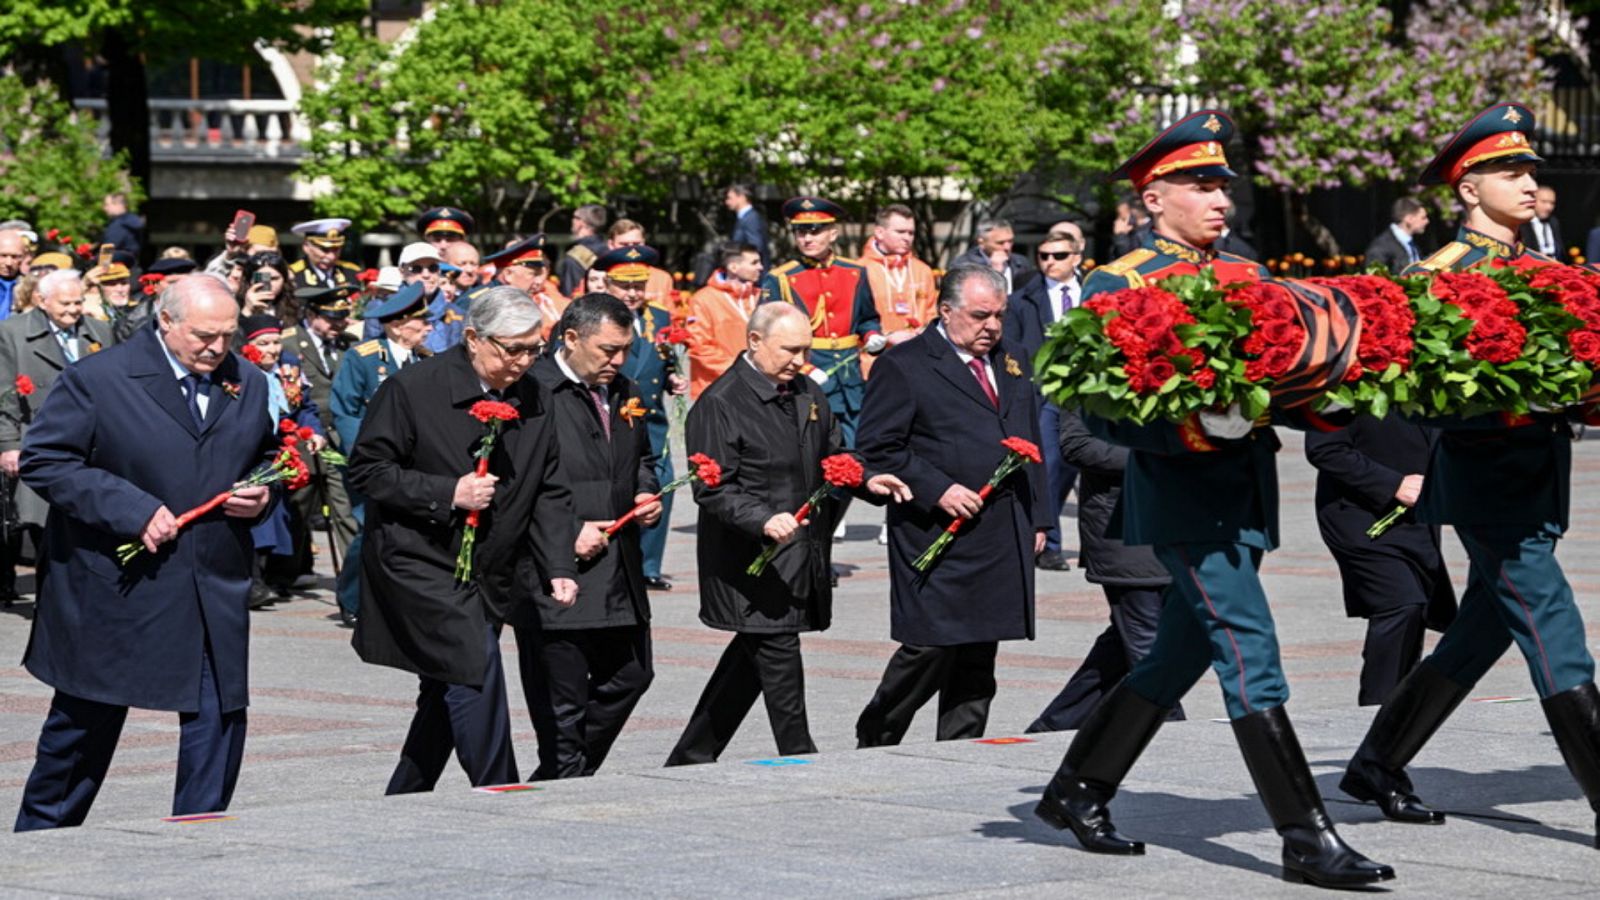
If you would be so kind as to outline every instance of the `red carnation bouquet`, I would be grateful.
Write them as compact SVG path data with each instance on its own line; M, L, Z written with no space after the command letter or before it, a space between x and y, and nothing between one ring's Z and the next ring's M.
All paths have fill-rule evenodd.
M989 480L977 493L981 501L986 500L1000 483L1027 463L1041 464L1043 460L1038 446L1020 437L1012 436L1002 440L1001 444L1007 449L1007 453ZM913 563L914 568L925 573L942 554L966 519L957 517Z
M501 429L505 423L518 420L521 416L516 408L507 403L491 400L480 400L469 407L469 414L487 427L474 454L476 460L475 473L479 478L488 474L489 459ZM455 567L455 579L458 584L465 584L471 581L476 533L480 522L481 510L469 510L466 516L463 536Z
M1533 270L1529 278L1529 285L1553 297L1574 320L1566 335L1571 356L1577 361L1588 365L1591 369L1600 368L1600 277L1581 269L1565 266L1547 266Z
M1313 279L1313 283L1341 289L1354 303L1361 323L1356 349L1342 382L1326 394L1330 400L1346 408L1383 418L1394 403L1410 403L1414 394L1414 379L1406 376L1413 364L1415 345L1413 334L1417 319L1406 289L1384 275L1365 274Z
M714 488L721 483L722 474L720 466L715 460L703 453L696 453L688 457L689 470L686 474L679 476L658 491L639 503L605 529L603 533L607 538L613 537L620 530L635 519L645 507L697 479L709 488Z
M796 511L795 518L803 523L811 511L815 508L836 488L857 488L864 482L864 470L862 464L851 453L839 453L823 458L821 462L823 482ZM746 573L752 576L760 576L780 549L780 544L767 544L758 556L747 568Z
M310 474L297 446L313 434L310 428L298 428L293 421L286 419L280 422L280 429L283 433L278 451L271 462L259 467L248 476L204 503L177 516L176 529L180 530L192 522L214 511L235 494L244 489L282 482L289 491L297 490L309 484ZM118 562L124 566L145 551L143 542L137 540L120 545L117 549Z

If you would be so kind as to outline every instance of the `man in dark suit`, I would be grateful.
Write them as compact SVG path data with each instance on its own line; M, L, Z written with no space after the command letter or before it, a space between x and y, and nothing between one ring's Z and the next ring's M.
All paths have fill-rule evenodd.
M268 413L266 376L228 351L239 310L226 286L210 277L188 279L163 293L157 329L140 330L128 342L65 367L23 442L20 477L50 505L39 569L38 604L24 664L33 675L55 689L15 827L20 831L82 824L105 777L129 706L178 712L181 726L174 816L227 809L238 776L246 732L249 591L253 549L249 525L267 509L268 488L241 488L216 511L178 528L177 515L230 488L271 453L276 427ZM116 548L130 540L143 544L144 552L119 568Z
M1358 699L1359 706L1380 705L1419 661L1425 629L1443 630L1455 616L1455 594L1440 551L1440 526L1417 522L1410 513L1375 540L1365 534L1373 524L1398 506L1414 507L1422 491L1425 475L1437 436L1431 429L1393 417L1381 419L1361 415L1348 427L1335 431L1307 433L1304 448L1307 460L1318 470L1316 504L1319 529L1341 572L1346 616L1368 619Z
M975 243L951 262L951 269L963 266L987 267L1001 275L1004 280L1007 295L1020 289L1034 273L1034 269L1024 257L1014 252L1015 232L1011 223L1003 219L981 220L977 226Z
M1395 201L1392 207L1390 226L1373 238L1364 253L1367 264L1380 263L1392 274L1398 274L1408 266L1420 261L1424 255L1416 242L1429 225L1429 216L1425 206L1412 197L1401 197Z
M545 592L556 604L571 606L577 594L573 548L577 531L569 491L559 468L548 393L526 373L542 346L540 314L531 297L517 289L499 285L476 295L468 314L463 343L388 376L371 400L349 460L351 485L366 499L360 613L352 642L363 661L416 673L420 680L417 710L386 794L432 790L454 750L472 785L512 783L517 777L498 640L501 625ZM484 476L476 475L474 454L487 428L470 413L475 403L492 399L515 407L519 417L502 425ZM463 583L454 576L467 512L481 511L471 577Z
M756 248L760 256L763 270L769 268L771 259L765 219L753 204L753 192L749 185L736 183L728 186L725 191L725 206L733 213L735 221L729 240L733 243L746 243Z
M69 268L45 274L36 287L34 308L0 321L0 384L5 386L0 395L0 472L4 477L0 490L10 491L15 518L8 525L4 546L0 550L0 599L8 605L18 597L15 588L15 569L24 530L34 535L35 546L49 508L35 492L17 480L22 445L33 413L44 401L60 372L68 365L113 343L109 324L83 316L84 285L80 274ZM20 375L31 379L35 393L25 397L14 387Z
M1556 191L1550 185L1541 185L1535 190L1534 217L1522 225L1519 231L1520 241L1530 249L1559 260L1564 258L1565 249L1560 223L1554 215L1557 201Z
M704 453L718 462L724 476L716 487L694 484L699 513L697 544L701 592L700 619L709 627L734 633L667 762L667 766L715 762L759 696L763 698L780 755L815 753L806 712L800 633L824 630L830 625L832 592L829 576L831 510L818 508L802 521L794 515L822 484L821 459L844 450L842 432L821 389L801 374L813 336L806 314L788 303L757 306L748 326L747 349L692 407L686 428L689 453ZM859 493L908 497L904 483L890 474L868 477ZM780 548L761 575L748 575L747 568L770 543Z
M649 627L650 609L642 568L640 530L660 518L661 502L653 502L630 524L608 540L603 530L658 489L655 462L635 387L618 373L633 343L634 313L615 296L589 293L570 304L557 327L562 345L536 362L531 373L551 397L550 417L575 512L578 601L566 607L543 595L514 622L522 681L538 741L539 764L533 780L594 775L653 676Z
M1082 259L1081 233L1076 241L1070 232L1055 232L1038 247L1036 255L1041 275L1010 296L1003 328L1007 346L1016 350L1024 365L1032 373L1035 358L1051 325L1078 304L1082 290L1078 267ZM1060 407L1048 400L1042 400L1040 407L1041 452L1044 456L1048 483L1047 507L1051 525L1046 534L1045 548L1035 562L1040 569L1065 570L1071 567L1062 550L1061 514L1065 499L1076 481L1079 472L1061 456L1059 435Z
M864 406L858 447L869 469L897 474L911 488L913 500L888 512L891 587L891 636L902 644L890 660L881 683L857 722L858 744L864 747L899 744L918 709L939 694L938 740L982 737L995 688L994 667L999 641L1034 637L1034 557L1042 550L1049 523L1045 473L1032 464L1006 478L985 501L977 496L1008 452L1000 442L1012 436L1039 443L1038 397L1022 358L1000 338L1006 307L1004 279L987 267L961 267L948 272L941 287L937 325L892 349L876 362ZM956 518L968 520L940 559L925 573L912 564Z

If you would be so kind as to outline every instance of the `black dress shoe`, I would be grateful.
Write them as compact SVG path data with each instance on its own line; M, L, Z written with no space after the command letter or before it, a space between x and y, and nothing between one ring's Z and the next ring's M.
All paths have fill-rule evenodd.
M272 590L259 582L252 582L248 600L248 610L259 610L274 603L278 598Z
M346 627L354 627L358 619L358 615L345 609L340 606L339 613L341 624Z
M0 588L0 604L5 608L11 608L15 602L22 599L21 595L16 591L14 587L8 588Z
M1055 571L1067 571L1071 569L1070 563L1063 553L1059 551L1047 550L1039 555L1036 559L1036 568Z
M664 578L659 576L645 578L645 585L648 590L663 591L668 591L672 590L672 583Z
M838 587L840 575L839 574L839 570L835 567L830 567L829 579L830 587Z

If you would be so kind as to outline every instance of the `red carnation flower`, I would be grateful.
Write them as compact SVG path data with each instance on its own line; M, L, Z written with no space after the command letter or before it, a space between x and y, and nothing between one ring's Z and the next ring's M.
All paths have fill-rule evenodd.
M302 426L296 429L296 435L303 441L310 440L316 435L312 428L306 426Z
M19 396L30 396L35 392L36 387L31 377L25 374L19 374L16 378L14 384L16 392Z
M1009 451L1017 454L1030 462L1037 463L1043 463L1042 455L1037 445L1023 438L1015 436L1010 436L1002 440L1001 444Z
M77 246L75 251L80 258L88 259L93 255L94 249L94 245L87 243L82 243Z
M505 402L488 400L482 400L473 404L468 413L481 422L487 424L492 420L505 421L514 421L520 418L520 414L516 408Z
M263 354L259 347L252 344L246 344L240 349L240 353L245 359L253 364L259 365L263 360Z
M51 241L56 241L60 235L60 230L57 228L51 228L46 232L45 237Z
M688 457L688 462L695 471L695 475L707 488L715 488L720 484L722 476L720 465L713 459L704 453L697 453Z
M285 434L291 434L295 433L298 426L292 419L286 418L282 418L278 424L279 430Z
M824 458L821 462L824 480L836 487L851 488L860 486L864 478L864 468L854 455L847 453L839 453Z

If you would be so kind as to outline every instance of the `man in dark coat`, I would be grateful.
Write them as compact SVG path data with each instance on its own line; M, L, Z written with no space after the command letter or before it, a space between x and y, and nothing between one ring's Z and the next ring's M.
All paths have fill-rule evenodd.
M636 388L618 373L633 341L634 313L620 300L607 294L588 294L569 305L557 327L561 346L535 363L531 373L551 398L550 413L563 472L570 488L575 515L578 601L566 607L543 595L515 621L522 682L538 740L539 764L534 780L594 775L653 676L649 628L650 609L642 568L640 529L659 519L662 504L653 502L609 541L602 530L657 490L656 465Z
M541 346L539 310L524 291L502 286L478 294L469 312L463 343L388 376L371 400L349 460L350 483L367 499L361 571L361 610L352 642L363 661L404 669L421 677L417 710L387 794L432 790L454 750L474 786L517 781L498 637L500 626L543 589L557 604L572 605L577 591L572 550L577 531L568 489L559 470L549 396L527 372ZM475 475L475 452L488 428L470 410L485 399L514 406L519 418L503 424L489 457L488 475ZM471 575L463 584L455 576L467 511L481 511Z
M1425 629L1443 630L1455 616L1455 594L1441 554L1439 525L1419 523L1409 513L1376 539L1367 537L1367 529L1398 506L1414 507L1421 494L1425 473L1438 435L1430 429L1401 419L1360 416L1347 429L1306 434L1305 457L1318 470L1316 504L1319 529L1341 572L1346 616L1368 619L1358 699L1359 706L1380 705L1420 660Z
M1420 261L1424 256L1417 242L1429 223L1429 216L1425 206L1413 197L1401 197L1394 202L1389 226L1372 239L1365 252L1366 264L1381 263L1391 274L1398 274L1409 266Z
M1111 521L1121 493L1130 450L1092 435L1078 410L1063 410L1060 419L1060 450L1065 460L1079 471L1078 521L1081 565L1088 582L1101 585L1110 609L1111 624L1104 630L1060 693L1026 730L1030 733L1078 729L1101 699L1150 651L1171 576L1148 546L1127 546L1112 528ZM1169 722L1185 719L1180 702L1168 715Z
M763 696L780 755L815 753L807 721L799 633L826 629L830 623L832 594L829 578L831 511L820 508L801 521L794 514L822 484L821 459L844 450L841 432L823 391L801 373L811 344L812 327L806 315L788 304L760 305L750 320L746 352L704 392L688 415L686 440L689 452L707 454L722 467L722 481L715 487L694 483L699 512L697 551L701 580L701 620L710 627L735 632L668 761L668 766L715 762L758 697ZM892 475L868 477L862 492L908 499L906 485ZM765 572L752 577L746 569L772 542L781 546Z
M238 776L246 730L249 589L253 548L249 525L266 510L270 495L266 487L241 489L215 511L178 528L177 515L228 489L264 460L275 442L264 375L228 351L239 309L223 283L204 277L183 281L163 294L158 330L143 329L125 344L85 357L62 371L24 441L20 476L50 507L38 576L38 604L24 664L33 675L56 689L15 826L20 831L82 824L104 779L129 706L178 712L181 732L174 816L227 809ZM132 541L144 550L124 566L118 566L118 546Z
M918 709L939 694L938 740L982 737L995 688L994 667L999 641L1034 637L1034 557L1042 550L1049 521L1045 471L1032 464L1006 478L985 501L977 495L1007 454L1001 440L1018 436L1038 445L1038 397L1024 360L1000 339L1007 301L1004 280L989 268L961 267L947 274L941 287L937 325L894 348L876 362L863 411L859 448L869 468L899 475L915 494L911 503L891 509L888 515L892 637L902 645L891 658L877 691L856 722L860 746L894 745L900 742ZM967 520L941 558L924 573L912 563L957 518Z
M771 262L766 221L760 212L753 204L753 191L750 186L736 183L728 186L725 191L725 205L734 215L734 224L729 240L733 243L744 243L753 246L758 251L763 269L768 268Z

